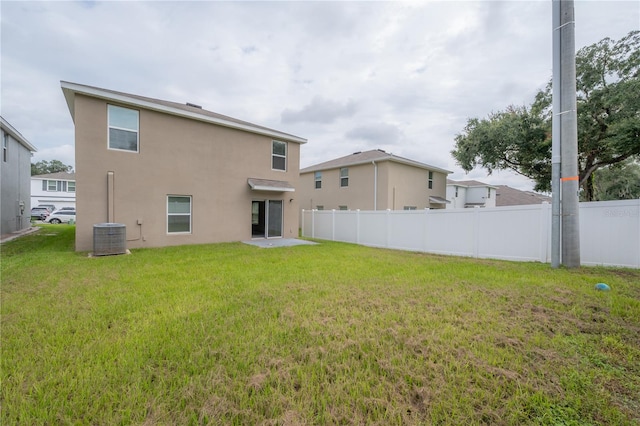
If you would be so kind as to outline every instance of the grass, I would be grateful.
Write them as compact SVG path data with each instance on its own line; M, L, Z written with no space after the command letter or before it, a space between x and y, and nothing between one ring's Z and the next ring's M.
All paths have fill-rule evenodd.
M343 424L540 424L551 425L640 424L640 271L608 268L552 269L547 265L436 256L326 242L316 246L262 249L237 243L134 250L132 255L93 258L73 251L73 226L43 226L40 232L2 245L1 332L2 424L143 424L262 424L266 425ZM598 281L611 285L610 293L593 290Z

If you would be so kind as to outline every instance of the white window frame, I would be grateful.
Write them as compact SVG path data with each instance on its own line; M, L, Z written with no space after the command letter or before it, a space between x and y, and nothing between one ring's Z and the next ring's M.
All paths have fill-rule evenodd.
M50 192L56 192L58 187L57 181L53 180L47 180L47 191Z
M140 114L139 110L124 107L116 105L108 104L107 107L107 148L110 150L125 152L135 153L139 153L140 149L140 136L139 132L140 124ZM113 129L136 133L136 151L132 150L119 148L115 148L111 147L110 134L110 129ZM110 117L112 108L122 109L136 112L137 118L137 128L133 129L124 127L112 126L110 123L111 118Z
M315 189L321 189L322 187L322 172L320 171L316 171L314 174L314 185Z
M68 192L75 192L76 190L76 188L75 181L69 181L67 187Z
M340 168L340 181L339 183L341 188L344 187L348 187L349 185L349 168L347 167L343 168ZM343 181L347 183L343 185ZM345 171L344 175L343 172L343 171Z
M168 235L179 235L192 234L193 223L193 203L192 196L188 195L169 194L166 198L166 231ZM169 201L171 197L178 198L189 198L189 213L169 213ZM169 216L189 216L189 231L169 231Z
M286 142L279 141L275 140L272 140L272 153L271 158L272 166L272 170L286 172L287 170L287 155L288 147ZM283 158L284 160L284 168L282 169L278 168L274 168L274 159L276 158ZM276 144L282 144L284 145L285 153L284 155L275 153L275 148Z

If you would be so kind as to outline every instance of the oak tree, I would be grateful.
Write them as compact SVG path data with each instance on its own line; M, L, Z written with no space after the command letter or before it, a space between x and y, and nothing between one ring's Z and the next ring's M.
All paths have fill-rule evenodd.
M640 159L640 31L633 31L617 41L606 38L597 43L580 49L576 55L576 73L579 177L584 200L594 200L594 172L601 168L621 163L629 159ZM509 169L534 180L536 190L549 192L551 187L551 125L552 117L551 81L544 90L540 91L531 105L527 107L508 106L504 111L491 114L485 119L470 118L462 133L457 135L452 155L464 170L469 171L476 166L485 167L490 174L493 170Z

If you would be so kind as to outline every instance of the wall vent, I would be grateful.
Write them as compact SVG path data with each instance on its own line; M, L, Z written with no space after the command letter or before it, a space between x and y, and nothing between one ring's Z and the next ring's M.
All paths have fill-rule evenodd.
M93 225L93 236L94 240L93 249L93 255L98 256L124 254L126 253L126 227L124 224L114 223L103 223Z

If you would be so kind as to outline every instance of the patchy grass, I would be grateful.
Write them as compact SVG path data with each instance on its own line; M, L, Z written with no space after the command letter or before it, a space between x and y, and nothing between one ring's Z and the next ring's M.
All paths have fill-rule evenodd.
M2 245L2 318L1 379L2 424L381 424L564 424L640 424L640 270L594 268L552 270L548 265L445 257L324 242L319 246L261 249L237 243L134 250L132 255L94 258L73 251L73 226L46 226L38 233ZM611 292L594 291L597 281L611 285Z

